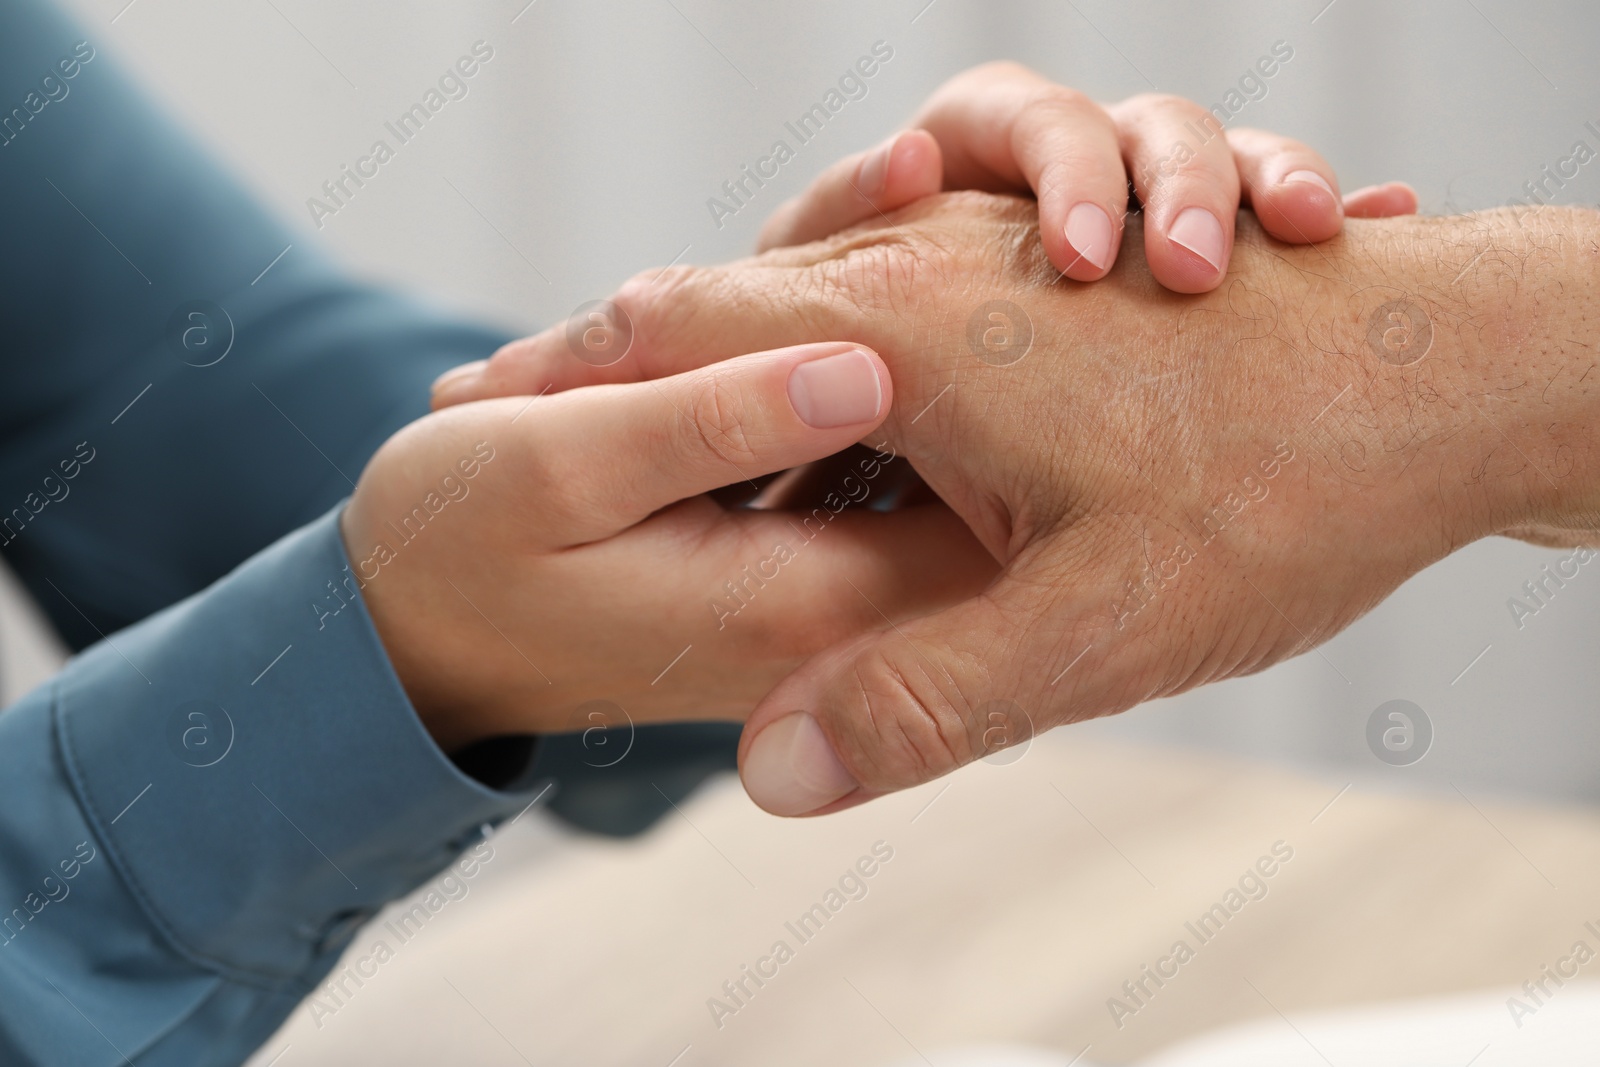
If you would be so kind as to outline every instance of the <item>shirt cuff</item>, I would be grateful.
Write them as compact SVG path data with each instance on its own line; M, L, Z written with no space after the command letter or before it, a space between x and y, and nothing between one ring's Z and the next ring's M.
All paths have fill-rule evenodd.
M514 785L503 792L476 781L445 756L420 724L387 658L349 569L338 526L342 505L260 553L208 589L87 650L56 683L55 726L63 761L85 815L122 878L153 923L180 953L237 981L273 986L299 981L329 965L362 922L439 870L493 824L526 809L540 793L528 750L522 774L500 762L494 778Z

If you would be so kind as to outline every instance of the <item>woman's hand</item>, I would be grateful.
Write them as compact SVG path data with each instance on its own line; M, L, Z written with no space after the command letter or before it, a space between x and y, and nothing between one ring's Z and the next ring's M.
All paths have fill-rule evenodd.
M1043 244L1052 264L1068 278L1090 282L1105 276L1116 259L1124 228L1130 179L1145 212L1144 254L1157 281L1177 292L1200 293L1220 285L1231 258L1235 217L1242 206L1253 209L1268 234L1289 244L1313 244L1338 234L1344 218L1401 216L1416 211L1416 195L1401 182L1369 187L1339 199L1335 172L1318 153L1294 140L1257 129L1223 129L1204 107L1177 97L1147 93L1107 107L1014 63L996 62L964 71L935 92L907 129L869 151L839 161L769 219L758 242L759 250L809 242L861 223L877 224L885 214L939 191L967 189L1037 195Z
M1346 217L1381 218L1413 214L1418 204L1413 190L1399 182L1363 188L1338 200L1336 175L1318 153L1291 139L1255 129L1218 130L1215 118L1198 104L1172 96L1142 95L1106 108L1015 63L996 62L969 69L937 89L909 127L873 149L838 161L769 218L758 240L758 252L820 240L857 225L881 226L889 213L942 191L971 190L1037 195L1042 243L1050 262L1063 276L1085 282L1104 278L1116 261L1126 223L1130 180L1144 208L1142 259L1158 282L1175 292L1202 293L1216 289L1228 272L1238 210L1250 206L1268 234L1289 244L1310 244L1337 236ZM461 365L442 375L432 388L435 409L466 400L533 391L504 368L517 360L504 358ZM626 360L599 370L574 360L557 382L540 382L558 389L572 382L636 380L639 371Z
M816 651L892 620L901 621L978 591L996 566L954 514L938 503L886 514L846 505L872 502L892 481L887 453L860 460L823 495L823 505L803 512L727 511L702 494L839 452L874 431L890 409L891 379L878 355L858 345L811 344L749 356L649 383L600 386L531 399L490 400L431 415L399 432L372 459L343 518L344 539L371 616L403 684L427 727L447 750L499 733L574 731L592 725L576 712L587 701L609 700L634 722L743 717L777 681Z

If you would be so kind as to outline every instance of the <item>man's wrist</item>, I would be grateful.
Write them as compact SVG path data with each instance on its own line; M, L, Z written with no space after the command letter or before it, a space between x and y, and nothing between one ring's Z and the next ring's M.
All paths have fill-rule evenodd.
M1599 214L1584 209L1537 209L1503 209L1457 218L1429 220L1455 252L1426 263L1427 246L1419 246L1421 291L1433 304L1435 336L1445 341L1439 356L1454 361L1461 435L1476 465L1467 472L1482 482L1490 534L1530 528L1594 530L1600 490L1600 382L1592 325L1600 318Z
M1278 298L1288 307L1298 307L1309 357L1326 352L1326 388L1350 387L1322 419L1335 437L1326 460L1336 467L1347 462L1340 452L1402 454L1397 496L1424 505L1424 518L1440 538L1440 554L1483 536L1541 527L1594 530L1600 491L1600 446L1595 442L1600 388L1591 323L1600 320L1600 262L1595 253L1600 215L1576 209L1547 209L1541 212L1493 211L1467 216L1348 222L1343 236L1320 247L1271 250L1296 268Z

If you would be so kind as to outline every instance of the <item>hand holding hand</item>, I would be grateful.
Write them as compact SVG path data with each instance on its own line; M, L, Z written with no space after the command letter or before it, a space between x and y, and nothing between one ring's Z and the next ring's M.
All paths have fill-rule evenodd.
M1593 352L1580 343L1600 316L1594 215L1566 210L1362 223L1316 248L1284 248L1242 218L1228 284L1211 293L1183 298L1155 285L1135 247L1094 287L1064 286L1042 252L1033 203L969 193L924 199L874 228L716 268L682 268L634 279L615 298L636 328L629 358L601 373L572 358L556 331L507 346L456 395L571 388L597 377L648 379L756 348L849 336L883 354L898 387L883 433L1005 566L983 593L955 607L833 646L784 680L748 720L741 751L742 776L756 802L779 814L822 813L930 779L982 756L997 738L983 709L999 701L1022 708L1041 730L1267 666L1325 641L1430 562L1488 533L1534 530L1549 538L1600 529L1600 413L1584 379L1593 372ZM1013 330L998 348L977 343L996 308Z
M858 345L820 344L753 355L661 380L466 405L429 416L396 434L372 459L343 518L344 536L367 606L399 676L425 724L447 750L496 734L576 730L591 725L573 714L586 701L608 699L635 722L744 717L771 686L813 652L891 619L902 620L980 589L995 567L958 519L939 503L890 513L845 508L885 485L888 455L865 460L826 495L824 506L797 513L727 510L701 494L833 454L875 430L890 407L892 384L880 358Z

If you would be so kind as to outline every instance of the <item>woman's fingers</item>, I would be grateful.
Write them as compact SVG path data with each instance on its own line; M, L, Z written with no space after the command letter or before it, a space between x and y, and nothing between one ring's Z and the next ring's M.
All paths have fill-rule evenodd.
M1154 277L1168 288L1181 293L1201 293L1215 288L1225 276L1233 245L1234 225L1240 202L1239 176L1234 157L1215 117L1194 102L1163 94L1143 94L1111 106L1130 175L1146 212L1145 251Z
M797 318L786 317L790 335L776 338L769 329L745 327L765 320L760 310L775 311L787 305L794 264L806 264L816 253L802 248L769 253L764 261L747 261L724 267L693 267L684 265L642 272L624 283L612 300L597 302L598 309L577 313L563 323L504 345L489 360L456 368L435 382L432 403L434 410L491 397L551 395L586 386L649 382L751 352L814 341L818 333ZM699 313L708 302L749 313L729 328L719 328ZM592 359L584 335L626 336L626 343L607 341L599 346L604 358Z
M1127 201L1127 184L1114 128L1107 114L1095 102L1074 91L1052 87L1029 104L1018 117L1011 138L1016 158L1039 201L1041 238L1051 262L1069 278L1090 282L1104 276L1113 264L1120 246Z
M1337 235L1343 223L1343 211L1335 173L1322 156L1300 142L1260 129L1227 130L1226 139L1231 146L1242 186L1242 203L1252 208L1268 233L1290 244L1318 243Z
M861 223L876 220L885 214L941 190L944 163L937 140L926 130L914 129L899 132L875 148L844 159L830 166L802 193L781 205L764 225L757 243L757 251L809 242Z
M1418 208L1418 199L1414 190L1404 182L1391 182L1382 184L1364 187L1344 196L1344 211L1348 218L1386 218L1414 214Z
M658 530L654 519L633 532L667 537L665 564L681 561L683 579L699 579L694 592L710 591L718 630L736 638L746 627L807 641L806 655L853 636L935 611L980 593L1000 569L963 521L942 502L886 512L871 510L883 473L893 467L874 458L837 477L816 506L781 512L742 511L711 513L707 509L685 506L681 519L702 551L690 559L683 558L677 511L665 513L665 526ZM722 537L705 530L708 521L719 528Z
M945 187L1005 191L1032 188L1038 200L1042 241L1052 263L1068 277L1085 282L1103 277L1114 262L1119 247L1127 201L1127 185L1116 130L1104 109L1087 97L1013 63L991 63L961 74L936 92L916 121L938 139L945 158Z
M575 311L566 321L505 344L488 359L462 364L444 373L432 383L431 404L433 411L469 401L511 395L538 396L585 386L634 382L662 377L686 368L656 366L648 356L655 338L671 329L671 299L663 295L685 278L700 279L704 273L682 265L643 272L626 281L612 299L592 301Z
M593 311L579 311L569 321L507 343L486 360L478 360L456 366L439 376L431 385L431 407L434 411L474 400L513 395L538 396L585 386L640 381L637 356L632 350L634 327L624 311L613 301L601 301ZM608 329L599 322L607 322L613 335L625 331L629 342L621 357L608 362L592 362L586 358L582 337ZM584 317L600 320L585 325Z
M659 380L576 389L541 399L526 416L542 485L533 486L540 500L555 501L541 521L567 544L583 543L616 533L675 502L724 486L803 464L840 451L867 435L887 415L892 394L888 370L875 352L853 343L820 343L743 356Z

